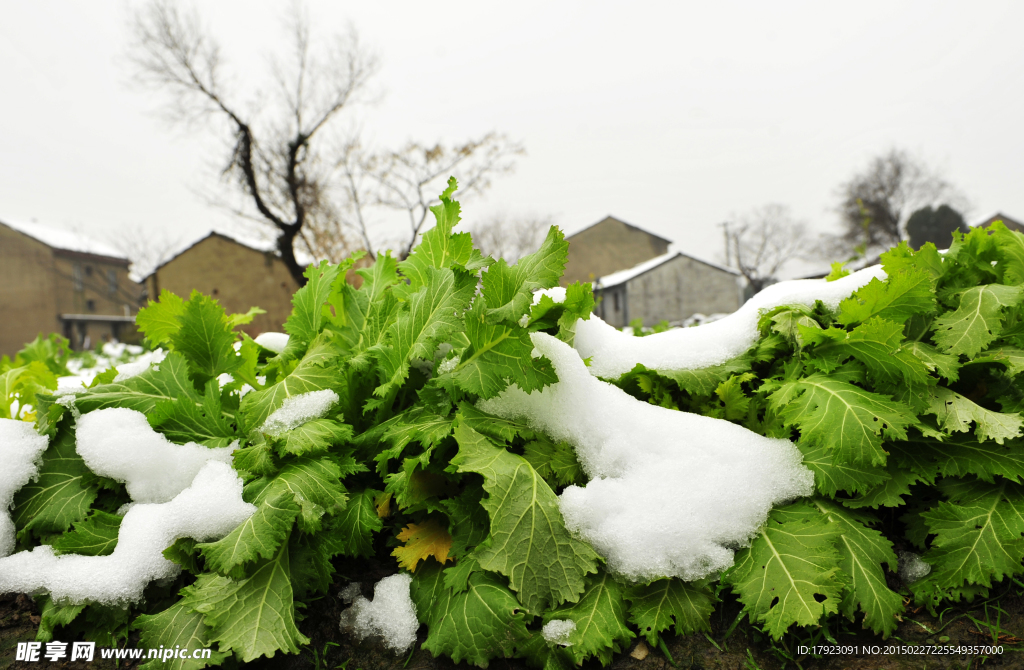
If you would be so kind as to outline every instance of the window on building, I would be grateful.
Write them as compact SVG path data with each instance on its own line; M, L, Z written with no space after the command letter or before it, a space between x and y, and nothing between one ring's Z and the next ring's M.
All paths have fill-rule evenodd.
M96 300L90 299L86 301L86 307L87 311L92 312L94 312L96 308L95 301Z
M108 287L108 291L110 295L115 295L118 288L117 273L115 269L108 269L107 272Z
M80 263L74 263L72 267L72 271L73 287L75 291L83 291L83 278L82 267Z
M613 303L615 312L619 311L620 307L619 300L619 296L618 292L614 292L613 295Z
M93 268L90 266L85 266L85 274L87 277L91 277L93 273Z

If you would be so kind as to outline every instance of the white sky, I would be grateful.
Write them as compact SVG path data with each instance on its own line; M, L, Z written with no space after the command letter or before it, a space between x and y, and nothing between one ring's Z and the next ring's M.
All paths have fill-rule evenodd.
M836 225L837 186L890 146L906 147L940 170L973 201L972 222L998 211L1024 219L1024 39L1024 2L719 2L330 2L319 0L308 5L319 34L344 31L350 21L382 62L376 85L385 93L378 104L354 116L372 144L396 147L407 140L456 142L497 129L526 144L515 174L499 178L486 196L463 204L467 222L495 213L551 215L569 234L611 214L673 240L684 251L713 260L722 259L720 221L768 202L785 203L820 231ZM70 227L109 241L127 226L185 242L229 219L195 194L210 183L223 159L223 137L170 127L157 116L162 98L127 85L130 72L124 60L129 10L138 2L0 1L0 216ZM266 53L283 44L286 2L220 0L203 4L203 15L240 87L266 80Z

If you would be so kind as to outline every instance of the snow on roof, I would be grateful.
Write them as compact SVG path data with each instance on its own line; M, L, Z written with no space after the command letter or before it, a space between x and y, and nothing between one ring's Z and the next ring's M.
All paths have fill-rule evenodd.
M1 218L0 224L26 235L55 249L99 255L128 261L127 256L112 245L95 240L80 233L61 228L57 228L34 223L19 222L6 218Z
M689 258L734 275L739 274L736 270L694 257L679 251L670 252L645 261L631 268L600 277L595 283L595 287L608 288L620 285L634 278L679 256Z
M201 236L179 245L174 252L170 254L157 266L146 271L144 275L140 276L139 281L143 281L149 277L156 271L185 252L211 237L217 236L231 241L248 248L264 253L271 253L278 255L276 239L259 235L240 233L234 230L213 229ZM303 251L296 249L295 256L300 266L314 264L318 260Z

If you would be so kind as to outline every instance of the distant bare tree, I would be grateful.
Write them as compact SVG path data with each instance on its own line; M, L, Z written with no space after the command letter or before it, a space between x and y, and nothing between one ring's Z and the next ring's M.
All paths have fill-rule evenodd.
M427 221L430 207L439 203L437 195L444 190L447 179L454 175L460 185L455 197L461 200L486 190L494 176L510 172L514 167L514 156L524 154L523 147L501 134L493 132L453 147L438 143L431 146L410 142L398 151L363 152L356 144L349 145L336 165L343 176L343 187L348 205L349 226L358 231L366 248L372 254L376 253L368 231L372 214L367 210L375 206L403 212L407 216L409 228L404 240L400 242L399 255L402 259L410 253Z
M156 232L149 228L140 226L122 228L114 235L110 237L110 243L123 253L131 261L130 276L135 281L139 281L150 274L159 266L172 258L174 253L181 245L181 239L172 237L165 232Z
M903 150L893 148L886 153L873 159L865 170L855 175L840 187L842 202L839 208L843 230L841 237L847 249L860 244L866 249L882 250L898 243L906 237L906 218L916 209L941 202L952 203L963 212L968 205L966 199L957 189L917 158Z
M736 268L747 281L754 294L775 281L777 273L787 261L799 257L807 246L806 224L793 218L790 208L780 204L767 204L738 217L726 225L727 264Z
M552 216L535 216L513 217L499 214L471 227L474 243L484 254L497 258L504 258L510 265L522 257L537 250L543 241L546 233L552 224Z
M378 67L377 60L364 49L353 29L322 49L313 47L307 15L297 3L288 23L290 52L287 58L272 61L273 92L249 111L242 108L222 73L219 45L202 27L196 13L182 13L171 0L154 0L134 14L133 43L128 52L139 83L167 94L166 116L173 122L226 124L232 139L223 175L233 181L243 196L243 205L235 213L274 227L281 258L298 285L304 285L303 267L295 258L296 247L316 257L338 258L356 248L345 233L351 228L371 253L367 207L384 206L409 211L412 230L408 244L403 244L403 257L412 248L441 181L452 171L463 174L462 194L481 190L489 186L489 177L511 168L510 156L522 150L495 133L450 149L412 144L398 152L361 153L357 136L339 137L338 126L346 110L370 98L369 84Z

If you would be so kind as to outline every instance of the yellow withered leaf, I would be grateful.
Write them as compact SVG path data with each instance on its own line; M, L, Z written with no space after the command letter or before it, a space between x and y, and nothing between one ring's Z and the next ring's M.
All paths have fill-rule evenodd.
M390 514L390 502L392 498L392 494L389 492L383 492L376 496L374 503L377 514L379 518L387 518Z
M442 564L450 560L448 555L452 545L452 537L442 523L434 519L429 519L421 524L409 524L396 537L406 545L395 548L392 553L399 561L400 566L414 572L418 562L432 556Z

